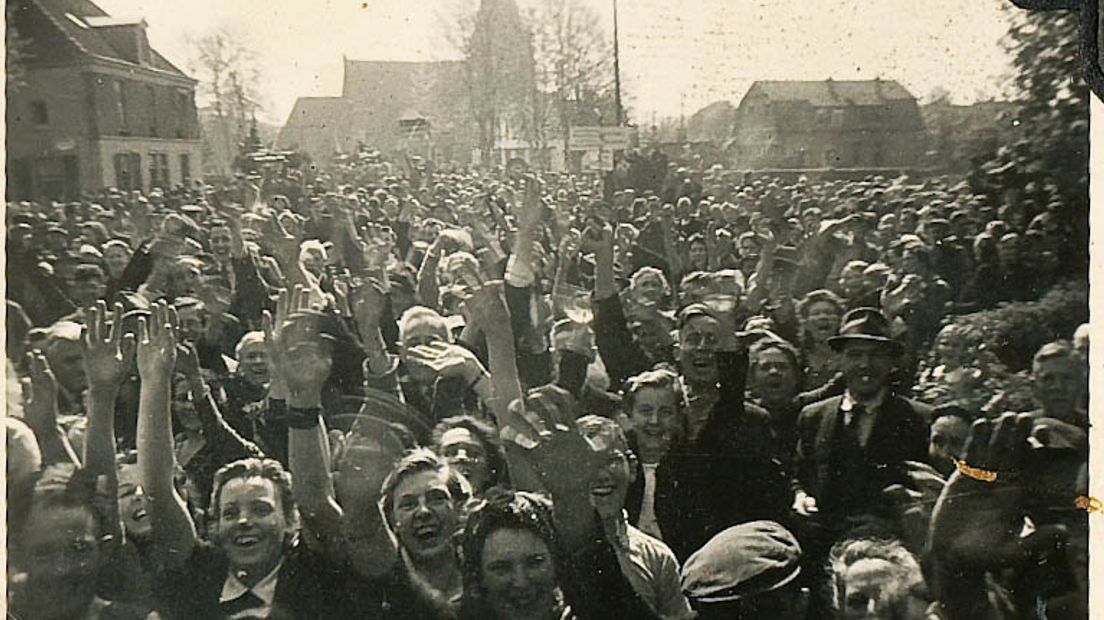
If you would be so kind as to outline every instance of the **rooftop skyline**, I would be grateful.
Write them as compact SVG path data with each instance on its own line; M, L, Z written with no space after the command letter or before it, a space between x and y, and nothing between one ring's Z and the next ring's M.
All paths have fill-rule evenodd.
M969 3L933 0L920 4L907 0L812 2L793 0L751 1L747 0L619 0L622 75L626 102L634 122L646 127L655 118L687 116L718 99L736 103L755 80L894 79L923 101L936 89L944 89L956 103L1005 97L1010 58L1000 45L1012 11L1003 0L979 0ZM257 52L263 77L260 89L266 101L262 119L282 125L298 97L341 95L342 56L359 60L443 60L460 58L444 41L446 2L408 4L399 0L326 0L320 4L282 0L192 0L184 11L179 4L149 0L99 0L97 4L114 17L146 17L151 44L180 68L190 71L193 53L189 41L223 25L242 34L245 43ZM612 1L580 0L596 10L612 39ZM518 0L522 7L537 0Z

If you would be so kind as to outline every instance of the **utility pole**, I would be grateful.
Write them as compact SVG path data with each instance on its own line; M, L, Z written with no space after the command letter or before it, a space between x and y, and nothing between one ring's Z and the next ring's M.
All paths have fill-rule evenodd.
M616 116L617 126L623 125L623 114L621 94L620 62L619 57L619 36L618 21L617 0L613 0L613 43L615 82L615 94Z

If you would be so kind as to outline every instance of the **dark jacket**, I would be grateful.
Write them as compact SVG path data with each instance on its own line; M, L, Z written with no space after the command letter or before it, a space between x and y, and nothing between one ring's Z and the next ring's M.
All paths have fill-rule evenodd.
M746 405L744 399L747 365L747 352L717 354L721 391L720 397L709 418L696 440L675 445L662 460L657 471L655 511L665 541L682 562L716 534L730 526L757 519L784 520L788 513L790 496L783 468L778 456L769 413L759 407Z
M354 617L358 609L369 609L368 601L362 606L351 594L359 589L348 573L303 545L297 545L288 552L280 569L270 618L286 620L313 620L319 618L339 618ZM218 619L225 617L219 604L219 597L228 574L228 564L221 551L209 543L198 543L183 566L158 580L157 591L159 602L158 609L166 620Z
M883 488L896 483L908 484L903 465L906 460L925 461L927 457L931 410L930 406L890 393L880 407L865 448L854 447L860 452L844 472L837 467L841 457L841 446L843 413L840 409L844 396L839 395L808 405L799 414L794 487L816 498L822 516L856 516L876 509ZM846 497L834 497L839 489L846 489Z

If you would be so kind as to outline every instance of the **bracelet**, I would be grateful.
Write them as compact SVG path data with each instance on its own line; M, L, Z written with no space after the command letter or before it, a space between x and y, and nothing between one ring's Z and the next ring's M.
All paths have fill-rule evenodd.
M285 415L289 428L300 430L309 430L317 427L321 421L321 407L304 408L288 407Z

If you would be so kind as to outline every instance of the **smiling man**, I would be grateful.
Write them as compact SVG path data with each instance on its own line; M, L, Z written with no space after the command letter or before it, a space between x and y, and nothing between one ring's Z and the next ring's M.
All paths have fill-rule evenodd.
M853 524L852 519L877 512L882 490L895 483L907 484L904 461L926 461L931 407L895 394L890 384L890 376L904 348L891 337L888 320L875 308L859 308L845 314L839 334L828 341L839 357L839 365L846 382L846 393L806 406L798 418L793 511L820 538L807 549L814 562L820 561L830 545Z

